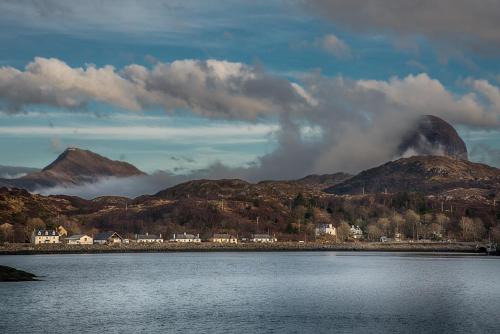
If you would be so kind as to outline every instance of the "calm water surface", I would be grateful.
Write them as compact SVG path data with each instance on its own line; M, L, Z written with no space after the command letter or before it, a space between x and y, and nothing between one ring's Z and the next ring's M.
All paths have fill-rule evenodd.
M389 332L424 333L462 332L467 333L500 333L500 258L483 257L373 253L297 252L283 253L180 253L12 256L0 256L0 263L46 276L39 282L0 283L0 333L216 333L313 333L352 332L385 333Z

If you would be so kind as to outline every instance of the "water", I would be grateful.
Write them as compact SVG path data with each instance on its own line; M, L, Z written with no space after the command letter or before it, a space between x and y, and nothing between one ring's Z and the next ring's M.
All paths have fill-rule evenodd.
M0 256L0 263L45 276L42 282L0 283L0 333L216 333L333 333L351 332L388 333L500 332L500 258L486 257L372 253L305 252L274 253L185 253Z

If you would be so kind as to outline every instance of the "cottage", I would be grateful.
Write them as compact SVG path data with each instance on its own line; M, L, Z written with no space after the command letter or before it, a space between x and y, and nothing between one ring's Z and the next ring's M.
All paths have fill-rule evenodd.
M209 240L210 242L217 243L227 243L236 244L238 243L238 239L235 237L229 234L214 234Z
M87 235L83 234L76 234L78 235L73 235L66 238L67 244L70 245L92 245L93 243L93 238Z
M169 240L172 242L194 243L199 243L202 241L201 240L198 233L196 236L192 234L188 234L184 232L183 234L173 234L171 239Z
M350 236L354 239L362 239L363 237L363 232L361 228L359 226L351 225L350 232Z
M273 235L272 237L268 234L254 234L250 240L251 242L258 243L272 243L277 242L277 240Z
M145 233L147 234L137 234L136 237L136 242L139 243L163 243L163 239L161 233L159 236L151 234Z
M55 230L48 230L41 229L37 230L34 230L32 234L31 241L34 245L41 244L56 244L60 243L60 237L57 231Z
M319 224L315 229L315 235L318 236L328 235L335 236L337 235L336 227L332 224Z
M98 234L94 237L93 243L96 244L121 244L123 239L122 238L118 233L112 231L108 231L106 232L102 232Z

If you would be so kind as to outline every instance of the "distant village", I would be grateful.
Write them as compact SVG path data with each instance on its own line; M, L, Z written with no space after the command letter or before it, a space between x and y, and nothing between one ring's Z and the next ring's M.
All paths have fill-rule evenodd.
M200 238L200 233L195 234L183 232L179 233L175 233L167 237L160 235L146 233L142 234L136 234L131 238L127 238L114 231L107 231L99 233L95 235L83 234L77 234L69 235L67 230L62 225L55 229L39 229L33 230L31 238L31 243L35 245L56 244L79 245L113 245L135 243L141 243L145 244L170 242L177 243L198 243L205 242L225 244L252 243L273 243L278 242L276 236L269 233L257 234L252 234L248 237L241 237L225 233L216 233L205 239ZM337 228L332 224L321 224L316 227L315 232L315 237L326 240L336 241L337 233ZM363 232L359 226L352 225L350 228L350 235L353 240L362 240L364 236ZM387 237L383 237L379 240L382 242L390 241ZM300 240L299 243L307 242L305 240ZM399 237L392 241L400 241Z

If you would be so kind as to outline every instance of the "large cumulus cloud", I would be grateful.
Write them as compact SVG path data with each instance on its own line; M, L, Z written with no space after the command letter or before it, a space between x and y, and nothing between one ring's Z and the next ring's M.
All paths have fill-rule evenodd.
M24 71L9 67L0 67L0 98L10 111L16 111L29 104L42 104L68 108L82 107L91 101L105 102L126 109L134 111L153 106L162 106L167 110L186 109L204 116L227 118L250 119L283 112L302 110L312 103L301 87L278 77L269 75L257 68L238 63L214 60L180 60L169 63L159 63L150 69L140 65L132 64L118 71L111 65L100 67L89 65L82 67L73 68L59 59L38 57L25 67Z

